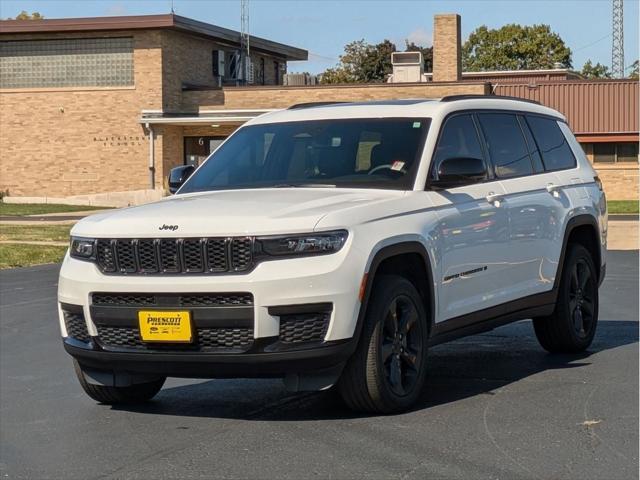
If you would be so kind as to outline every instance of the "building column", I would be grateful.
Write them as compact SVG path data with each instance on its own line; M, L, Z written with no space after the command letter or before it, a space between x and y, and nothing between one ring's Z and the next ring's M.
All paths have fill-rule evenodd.
M457 82L461 80L462 65L461 64L461 17L457 14L436 14L434 18L433 43L433 82Z

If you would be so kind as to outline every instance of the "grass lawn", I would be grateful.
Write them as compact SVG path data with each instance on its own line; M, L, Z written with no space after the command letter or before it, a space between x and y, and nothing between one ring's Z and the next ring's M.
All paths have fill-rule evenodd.
M47 204L13 204L0 202L0 216L14 216L33 215L53 213L59 213L85 211L105 209L110 207L89 206L77 205Z
M26 226L18 225L0 225L0 240L5 241L63 241L65 242L69 240L69 233L72 225L30 225Z
M0 244L0 269L19 267L23 267L32 265L61 262L68 247L58 246L24 245L18 244Z
M636 200L610 200L607 202L608 210L608 214L639 214L639 202Z

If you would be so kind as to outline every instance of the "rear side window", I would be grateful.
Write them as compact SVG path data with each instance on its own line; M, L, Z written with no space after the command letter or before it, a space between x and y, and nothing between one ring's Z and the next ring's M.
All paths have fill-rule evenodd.
M492 113L482 113L478 115L482 130L484 134L490 157L495 169L495 173L498 178L508 178L529 175L533 173L530 155L521 129L516 116L512 114Z
M474 158L483 159L484 157L481 145L476 128L471 115L463 114L465 115L457 115L448 119L444 126L435 151L433 165L431 172L431 178L435 179L440 163L445 160L451 158Z
M553 171L572 168L576 167L576 160L570 147L556 120L535 116L527 116L527 121L535 138L537 144L540 151L546 171Z

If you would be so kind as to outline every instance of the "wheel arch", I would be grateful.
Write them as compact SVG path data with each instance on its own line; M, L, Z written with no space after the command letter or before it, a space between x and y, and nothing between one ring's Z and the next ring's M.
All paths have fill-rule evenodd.
M561 252L554 284L554 290L558 289L563 270L568 245L572 243L577 243L585 247L592 254L598 277L598 282L601 283L604 276L604 269L601 263L600 237L598 223L594 216L587 214L579 214L569 219L565 228Z
M405 276L414 283L424 301L424 306L429 318L428 330L431 335L435 319L435 297L432 264L429 254L424 244L416 240L407 240L385 246L376 251L371 259L363 280L364 285L361 291L361 303L357 320L355 335L359 342L363 323L370 300L371 293L376 276L385 273L391 273L402 274L403 269L396 269L400 266L404 266ZM407 260L411 258L421 260L418 264L414 263L402 264L403 259ZM424 273L424 278L419 278L419 272Z

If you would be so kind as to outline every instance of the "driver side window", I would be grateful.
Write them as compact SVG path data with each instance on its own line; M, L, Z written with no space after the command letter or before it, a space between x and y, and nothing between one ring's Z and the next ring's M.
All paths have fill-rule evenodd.
M452 158L471 158L484 159L482 148L472 116L468 113L451 117L447 119L443 127L434 153L433 158L430 176L431 180L437 180L437 173L441 163L445 160Z

